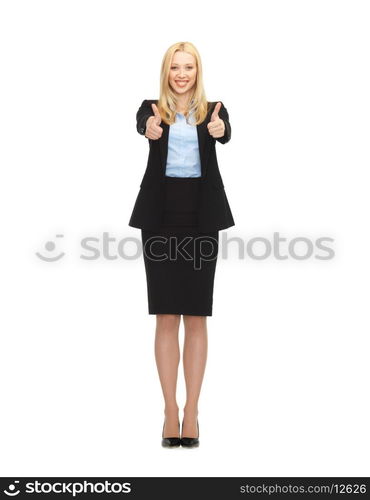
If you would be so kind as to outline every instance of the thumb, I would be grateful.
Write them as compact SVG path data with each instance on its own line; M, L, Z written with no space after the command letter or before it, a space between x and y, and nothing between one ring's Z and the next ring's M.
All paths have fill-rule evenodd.
M158 126L161 122L161 116L156 105L153 102L151 105L154 113L155 118L155 122Z
M219 118L218 114L221 107L221 102L217 102L217 103L211 116L211 121L214 121Z

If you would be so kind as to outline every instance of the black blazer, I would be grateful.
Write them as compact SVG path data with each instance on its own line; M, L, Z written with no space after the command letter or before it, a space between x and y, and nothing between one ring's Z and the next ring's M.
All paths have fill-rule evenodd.
M215 139L208 133L207 125L217 102L208 102L208 110L206 118L202 123L197 125L197 131L201 163L200 202L198 212L198 231L203 232L225 229L235 225L218 166L215 146L216 140L224 145L231 137L231 129L228 113L222 102L219 115L225 124L225 133L223 137ZM146 168L129 222L128 226L156 231L160 229L164 205L165 174L167 159L169 126L162 121L160 125L163 130L161 138L157 140L148 139L149 143L149 154ZM136 114L138 134L145 135L147 119L154 114L150 103L157 104L157 100L144 100Z

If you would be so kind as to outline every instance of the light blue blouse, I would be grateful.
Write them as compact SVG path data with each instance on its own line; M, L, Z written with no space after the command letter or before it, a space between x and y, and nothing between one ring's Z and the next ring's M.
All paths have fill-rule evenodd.
M197 128L194 122L194 115L190 114L188 123L184 114L176 112L175 123L169 126L168 151L165 176L174 177L201 177L201 166L197 132Z

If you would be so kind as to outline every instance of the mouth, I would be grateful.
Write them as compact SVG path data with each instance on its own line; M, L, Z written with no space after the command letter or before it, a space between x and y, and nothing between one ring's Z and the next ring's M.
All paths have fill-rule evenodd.
M175 82L178 86L183 87L189 82L187 81L175 80Z

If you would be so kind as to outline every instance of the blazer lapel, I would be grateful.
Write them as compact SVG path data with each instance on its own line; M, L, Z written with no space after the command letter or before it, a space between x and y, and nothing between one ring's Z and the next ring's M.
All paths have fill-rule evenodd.
M203 178L206 173L207 160L208 156L209 148L210 141L206 140L207 136L208 130L206 126L207 120L204 120L202 123L197 125L197 130L199 150L200 157L201 163L201 174ZM160 153L161 156L162 178L164 178L165 174L167 160L168 146L169 130L170 126L163 122L159 125L163 128L163 133L159 141Z

